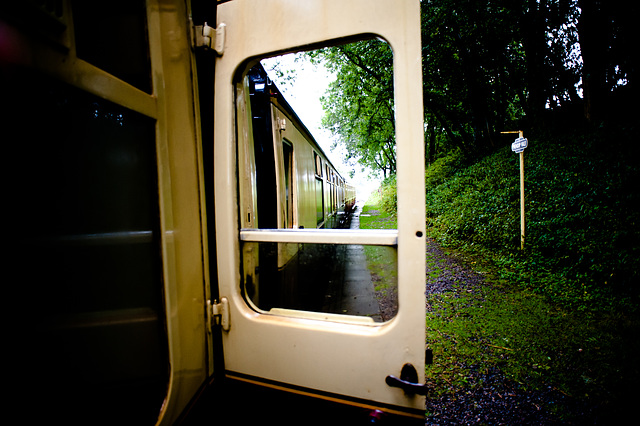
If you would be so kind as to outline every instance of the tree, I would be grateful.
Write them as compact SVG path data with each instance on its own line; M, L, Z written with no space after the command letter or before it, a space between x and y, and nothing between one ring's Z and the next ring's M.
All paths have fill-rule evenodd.
M440 134L430 135L427 150L431 158L435 158L437 150L443 153L458 147L471 156L476 156L496 145L494 134L508 126L521 115L525 98L523 70L524 66L522 45L514 36L517 21L514 17L514 10L508 7L511 3L504 1L468 0L431 0L422 2L423 83L424 87L425 117L429 128Z
M393 59L391 49L386 42L376 39L371 39L344 45L335 46L308 53L313 63L321 63L336 75L336 80L330 84L327 94L321 100L325 113L322 124L344 143L347 154L347 161L355 159L363 166L380 171L385 177L396 172L395 131L393 92Z
M480 157L501 145L496 136L500 131L522 129L531 134L548 128L552 120L566 127L580 125L579 113L584 103L586 118L597 121L619 113L619 95L628 92L627 99L633 99L635 63L631 39L632 12L635 4L620 7L620 0L530 0L519 2L508 0L421 0L424 111L425 115L425 143L428 163L452 150L461 150L470 160ZM345 143L349 157L386 174L395 172L395 147L393 112L392 57L389 47L379 40L369 40L349 45L333 47L310 55L314 61L324 62L338 76L323 101L325 112L324 125ZM584 92L584 102L578 90Z
M578 30L583 63L583 70L582 74L585 105L585 117L591 121L599 121L605 118L605 114L615 106L611 104L613 91L620 88L622 81L629 91L634 90L636 62L635 44L632 40L636 37L633 28L637 14L637 3L612 0L577 0L581 11L578 24ZM629 94L629 99L633 99L633 95Z

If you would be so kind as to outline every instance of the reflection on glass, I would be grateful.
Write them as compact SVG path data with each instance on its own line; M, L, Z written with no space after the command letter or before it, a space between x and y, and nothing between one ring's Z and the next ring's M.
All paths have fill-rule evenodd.
M113 0L109 2L110 7L97 7L91 2L73 0L72 4L76 50L78 57L94 65L136 87L148 93L152 92L151 81L151 68L145 8L145 2L140 0Z
M244 288L246 296L256 308L267 312L275 308L346 315L370 317L376 322L389 321L397 312L397 251L395 247L387 246L375 246L327 244L253 243L244 243Z
M154 423L166 395L170 369L164 309L156 151L155 121L136 112L38 73L25 72L7 85L2 85L8 108L9 131L19 131L19 138L9 145L7 158L18 160L25 166L15 168L8 202L13 219L8 221L17 232L11 245L16 260L10 263L16 271L25 271L22 285L14 286L20 293L8 298L18 313L38 312L24 317L24 330L34 330L24 336L24 361L29 367L43 361L47 373L41 389L47 396L44 409L65 416L72 424L99 412L106 425L126 417L134 424ZM74 401L74 410L55 411L66 407L69 401ZM35 104L41 113L33 114ZM29 336L37 331L37 340Z

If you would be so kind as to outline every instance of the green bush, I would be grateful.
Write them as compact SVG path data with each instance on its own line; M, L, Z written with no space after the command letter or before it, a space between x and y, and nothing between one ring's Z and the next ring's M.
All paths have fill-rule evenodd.
M380 197L379 206L381 210L388 214L393 215L397 212L397 189L396 176L392 175L384 180L381 184L379 191Z
M425 184L427 191L432 189L445 182L453 175L462 168L464 161L462 154L460 150L454 150L447 154L446 156L439 158L428 167L425 174Z

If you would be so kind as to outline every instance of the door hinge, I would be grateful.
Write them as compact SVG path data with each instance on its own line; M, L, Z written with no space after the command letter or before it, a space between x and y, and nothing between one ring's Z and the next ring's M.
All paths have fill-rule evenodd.
M220 326L224 331L228 331L230 327L229 314L229 303L227 297L222 297L220 301L214 300L212 303L211 300L207 300L207 321L209 332L215 326Z
M192 44L193 48L206 50L213 49L218 55L222 56L224 49L226 30L226 24L222 23L216 28L210 27L205 21L204 25L195 25L191 21Z

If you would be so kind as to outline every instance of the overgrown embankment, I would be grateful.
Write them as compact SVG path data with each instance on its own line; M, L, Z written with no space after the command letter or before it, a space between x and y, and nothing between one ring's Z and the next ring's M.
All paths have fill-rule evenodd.
M526 235L524 252L520 251L519 158L507 147L471 165L466 165L459 154L440 159L427 170L426 182L428 234L445 247L452 247L482 257L495 266L500 277L530 288L554 301L580 309L590 309L623 304L634 308L640 299L638 260L640 256L640 192L637 186L640 179L639 152L637 147L624 142L631 135L601 135L590 133L589 136L575 136L550 140L531 140L524 154L525 166L525 189Z
M434 242L427 249L427 286L426 343L433 350L434 362L426 370L430 392L427 408L428 424L622 424L633 411L634 403L638 396L638 318L619 311L581 311L554 303L543 295L499 277L464 255L440 251Z

